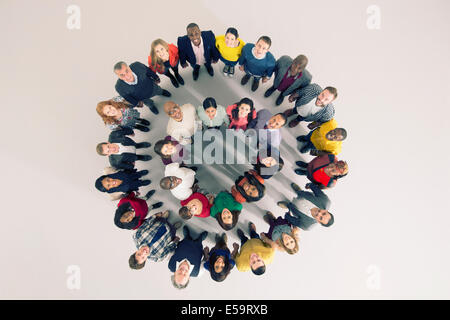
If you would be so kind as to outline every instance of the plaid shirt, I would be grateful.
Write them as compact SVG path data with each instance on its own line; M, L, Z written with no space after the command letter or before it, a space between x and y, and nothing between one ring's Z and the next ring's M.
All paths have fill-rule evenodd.
M149 260L157 262L164 260L170 253L174 251L176 247L176 243L172 241L172 238L169 227L167 223L157 220L156 221L154 216L153 216L148 219L146 219L143 223L136 231L133 235L133 239L136 245L137 250L144 245L149 246L150 250L150 254L148 257ZM165 227L166 230L151 246L149 245L157 234L161 227Z
M314 83L307 86L296 91L299 95L299 96L295 103L295 108L299 108L314 99L321 93L323 89L319 85ZM304 117L304 121L311 122L316 121L322 123L326 122L330 120L334 117L335 112L334 105L330 103L325 106L319 111L305 118Z

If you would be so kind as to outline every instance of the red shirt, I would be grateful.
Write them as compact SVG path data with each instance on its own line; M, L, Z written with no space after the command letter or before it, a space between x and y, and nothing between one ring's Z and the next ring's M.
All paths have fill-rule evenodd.
M181 206L186 206L190 201L196 199L201 201L202 205L202 211L200 215L195 215L195 217L205 218L206 217L210 216L210 210L212 206L209 202L207 197L204 195L198 192L196 192L191 195L191 196L184 200L180 201Z
M313 178L316 182L321 184L326 187L331 187L335 183L335 179L332 178L327 175L324 170L326 168L321 168L313 173Z
M143 222L148 212L148 206L145 200L138 198L135 197L135 193L131 192L127 197L121 199L118 204L118 207L123 204L129 202L135 212L135 216L139 218L139 222L138 224L133 230L138 228Z

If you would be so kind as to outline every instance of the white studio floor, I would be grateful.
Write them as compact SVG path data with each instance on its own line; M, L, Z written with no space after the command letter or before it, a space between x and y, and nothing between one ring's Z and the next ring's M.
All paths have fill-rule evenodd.
M115 2L78 0L82 15L81 30L67 30L66 25L68 1L1 1L0 30L10 30L4 34L3 69L5 75L0 82L7 121L3 127L2 151L4 219L0 233L3 255L0 280L0 299L349 299L449 298L448 211L444 200L449 194L449 171L440 169L449 162L448 137L449 100L448 95L450 46L448 42L449 22L445 14L450 9L447 1L379 1L382 17L381 30L369 30L366 25L368 2L342 1L324 1L320 3L281 1L275 18L266 18L271 1L230 1L238 10L231 16L210 1L177 2L177 12L170 21L151 12L155 4L144 1ZM223 283L215 283L206 272L200 277L192 279L186 290L172 288L167 262L149 263L140 271L129 270L127 259L135 249L131 231L116 228L112 222L116 204L95 189L94 182L107 164L107 159L96 155L95 145L107 139L109 132L95 112L96 103L115 96L113 66L119 60L146 63L151 41L160 37L173 44L193 20L202 28L222 35L228 26L236 27L245 41L254 42L260 35L267 34L272 38L273 56L306 54L309 59L308 68L317 84L335 86L340 93L335 105L337 122L350 133L338 158L348 161L350 172L335 188L326 191L332 202L335 226L301 233L300 252L293 256L278 252L262 278L234 269ZM271 81L252 94L249 83L244 87L239 83L243 74L237 70L234 79L225 78L221 72L223 63L214 64L215 75L212 79L202 67L198 82L192 81L192 68L180 69L187 85L174 89L167 77L161 76L161 86L172 93L171 99L179 104L190 103L197 107L209 95L225 107L244 97L253 98L257 110L267 108L274 113L283 111L292 105L287 101L275 108L276 93L266 100L263 96ZM285 165L281 172L266 182L266 196L259 202L245 205L238 224L244 229L249 220L255 222L258 233L268 229L261 216L269 209L277 216L285 213L275 202L295 196L289 185L294 182L303 187L308 179L294 174L295 160L309 161L312 157L298 153L295 137L307 132L304 125L294 129L284 128L281 152ZM153 156L151 162L137 162L137 169L150 169L152 185L142 188L142 192L157 188L149 204L160 200L173 213L169 221L177 221L178 200L157 186L165 168L153 149L154 143L165 136L167 117L161 108L167 98L155 97L160 113L156 118L145 106L140 112L151 122L151 132L136 131L134 141L151 141L151 149L140 149ZM200 167L197 177L202 188L214 193L230 189L236 178L251 166L213 166ZM192 219L187 222L197 233L204 229L210 232L205 244L213 246L214 232L223 232L214 219ZM78 291L67 288L69 266L78 266L81 273L81 286ZM235 229L229 232L229 246L238 239Z

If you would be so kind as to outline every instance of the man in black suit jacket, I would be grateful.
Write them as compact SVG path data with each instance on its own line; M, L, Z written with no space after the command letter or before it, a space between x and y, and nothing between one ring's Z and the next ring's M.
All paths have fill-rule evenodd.
M187 27L187 35L178 37L177 45L179 50L179 55L180 63L183 68L187 68L187 63L188 61L193 69L193 80L198 80L200 65L204 64L211 77L214 73L211 63L216 63L218 60L220 55L215 45L215 34L211 31L201 31L197 24L191 22Z
M136 149L151 147L151 144L147 142L139 143L134 142L131 138L127 137L126 135L134 134L132 129L128 128L123 128L120 130L112 131L107 142L103 142L97 145L97 152L99 155L108 156L110 165L118 169L134 169L134 162L138 160L144 161L148 161L153 158L149 155L136 155Z

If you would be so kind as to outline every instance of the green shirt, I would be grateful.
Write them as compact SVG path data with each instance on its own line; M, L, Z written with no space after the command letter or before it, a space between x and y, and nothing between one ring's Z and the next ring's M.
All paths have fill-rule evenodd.
M236 202L231 194L225 191L222 191L216 196L214 200L214 204L210 211L210 215L215 218L217 214L222 212L223 209L226 208L232 212L233 211L238 210L236 211L241 211L243 206L240 203Z

